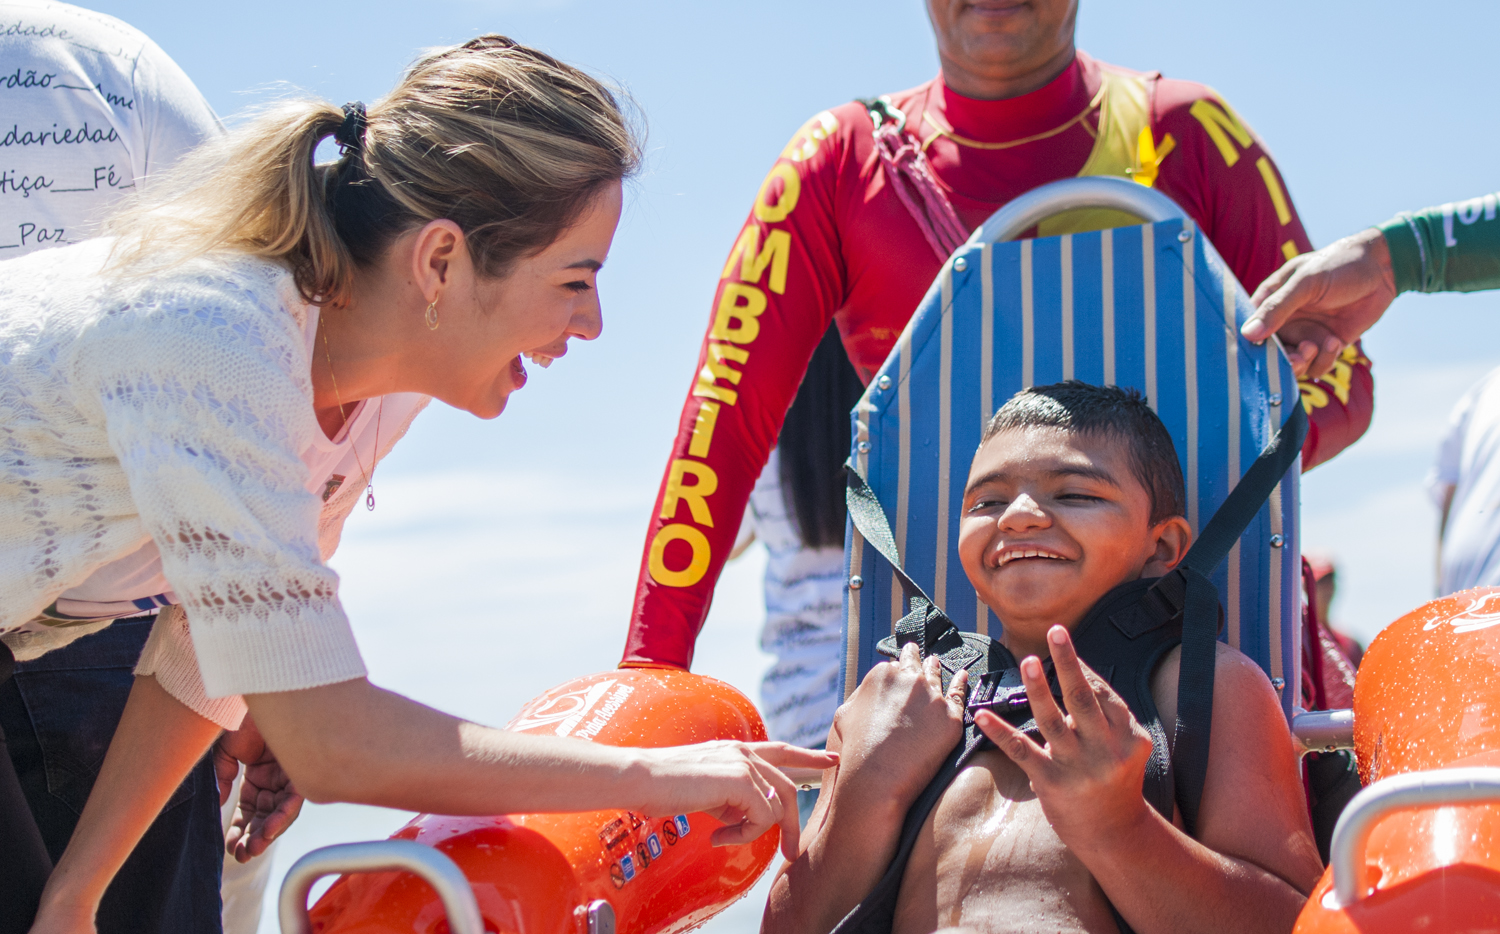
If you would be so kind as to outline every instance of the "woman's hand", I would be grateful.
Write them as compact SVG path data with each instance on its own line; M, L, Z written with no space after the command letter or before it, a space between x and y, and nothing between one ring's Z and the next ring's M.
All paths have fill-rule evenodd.
M273 753L265 743L251 716L247 715L239 730L224 734L215 746L213 752L222 805L227 801L231 786L243 762L245 769L240 794L226 839L226 849L239 863L245 863L264 852L297 818L304 800L298 793Z
M775 824L782 828L781 850L788 859L795 859L800 841L796 788L781 768L825 770L840 761L837 753L804 749L777 742L744 743L727 740L689 746L640 751L646 768L645 798L637 808L654 816L696 812L705 812L727 825L714 831L711 838L715 846L750 843Z
M897 805L903 812L924 788L962 736L964 708L967 696L967 671L960 671L953 679L946 694L942 691L940 662L934 656L923 661L915 644L905 645L898 660L873 666L849 700L836 712L830 747L839 749L841 758L837 779L842 793L849 793L851 786L868 787L872 793Z
M1340 240L1320 250L1294 257L1264 280L1255 291L1252 302L1258 308L1241 329L1245 338L1258 343L1277 333L1298 377L1320 377L1329 370L1346 345L1351 344L1378 320L1397 295L1388 246L1380 230L1372 228Z

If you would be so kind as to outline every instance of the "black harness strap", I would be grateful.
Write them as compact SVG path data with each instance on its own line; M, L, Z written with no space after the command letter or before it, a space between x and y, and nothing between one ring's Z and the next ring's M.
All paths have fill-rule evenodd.
M936 655L940 658L944 690L959 670L970 669L971 683L991 666L975 664L990 659L994 642L983 635L961 631L905 571L884 511L875 494L851 459L846 465L847 486L846 499L848 513L856 529L886 560L901 585L907 612L897 623L894 630L894 654L899 655L900 648L909 642L916 642L923 656Z
M1188 834L1194 835L1208 768L1219 619L1218 592L1208 577L1220 565L1293 463L1301 449L1308 427L1307 416L1299 400L1283 425L1212 516L1178 567L1157 582L1140 606L1163 620L1182 612L1182 649L1179 666L1178 702L1173 755L1178 801Z

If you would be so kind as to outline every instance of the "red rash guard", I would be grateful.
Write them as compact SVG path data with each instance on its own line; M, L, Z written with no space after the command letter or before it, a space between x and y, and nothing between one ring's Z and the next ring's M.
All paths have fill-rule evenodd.
M850 358L866 382L882 364L942 263L888 182L874 147L872 120L862 103L852 102L815 116L793 137L764 183L724 271L647 538L623 665L688 666L718 575L732 547L745 506L816 345L832 320L837 322ZM907 131L925 142L932 169L963 223L972 230L1007 201L1042 184L1079 174L1094 147L1099 111L1095 98L1106 66L1081 53L1059 77L1033 93L1006 100L974 100L958 95L938 79L890 98L908 117ZM1191 214L1247 289L1252 289L1287 258L1312 248L1274 166L1257 139L1211 89L1200 84L1151 76L1150 120L1159 162L1156 186ZM1373 393L1368 361L1354 351L1330 379L1302 389L1313 418L1303 461L1309 467L1348 446L1369 426ZM1040 139L995 149L993 145L1035 136Z

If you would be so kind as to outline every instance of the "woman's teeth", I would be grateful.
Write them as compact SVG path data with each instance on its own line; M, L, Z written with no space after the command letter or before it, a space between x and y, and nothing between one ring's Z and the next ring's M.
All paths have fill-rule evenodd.
M544 369L549 367L556 358L535 352L527 352L523 355L531 361Z

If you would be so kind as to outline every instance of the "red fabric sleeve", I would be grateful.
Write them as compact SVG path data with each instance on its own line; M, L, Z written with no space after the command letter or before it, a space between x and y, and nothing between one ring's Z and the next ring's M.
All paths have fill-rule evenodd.
M1247 291L1251 291L1286 260L1312 248L1281 175L1263 142L1223 99L1202 84L1158 78L1153 103L1160 168L1158 186L1202 222L1206 233ZM1351 347L1326 377L1301 383L1302 400L1311 420L1303 452L1304 471L1331 458L1358 439L1368 429L1373 412L1373 381L1370 362L1358 345Z
M623 665L688 667L722 567L730 553L750 493L768 457L809 360L840 303L844 289L834 201L845 132L832 112L823 112L802 127L772 167L724 268L672 451L647 533Z

